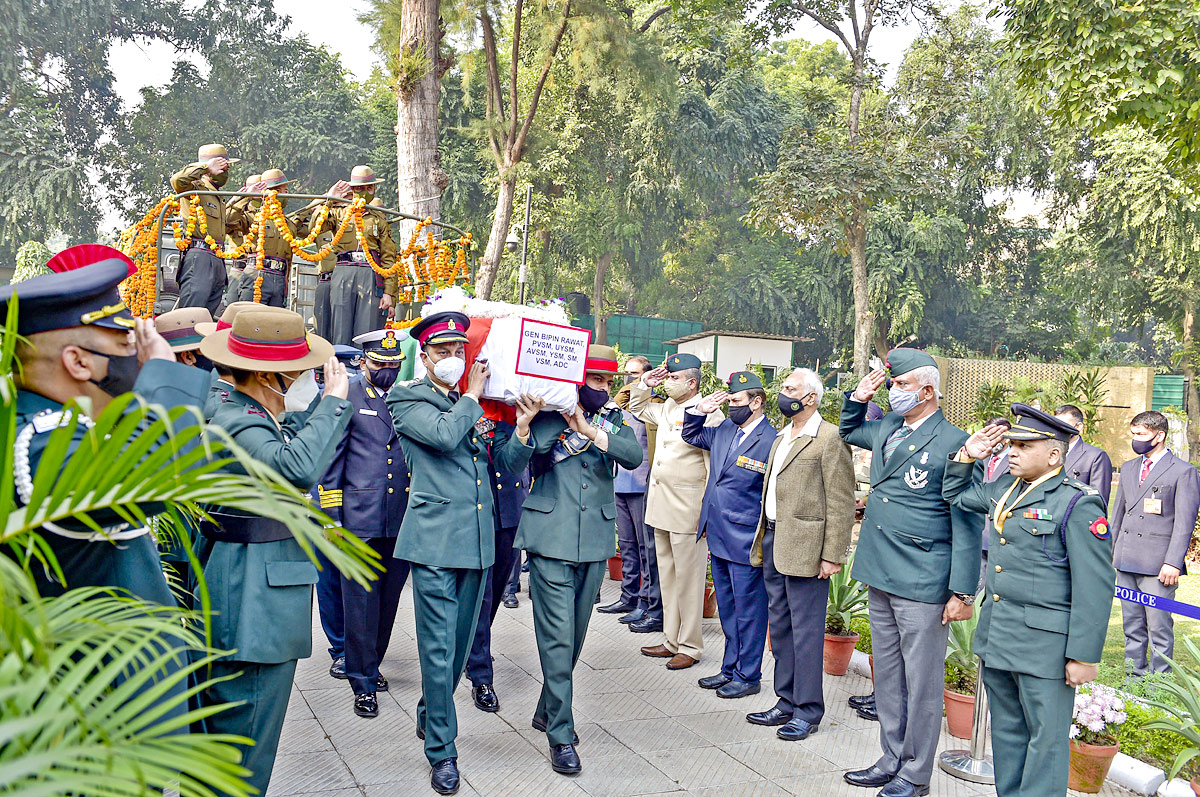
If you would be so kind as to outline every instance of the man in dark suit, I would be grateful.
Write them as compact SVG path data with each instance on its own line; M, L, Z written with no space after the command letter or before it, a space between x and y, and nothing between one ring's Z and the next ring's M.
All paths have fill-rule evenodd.
M725 644L720 673L699 679L701 688L714 689L721 698L738 698L759 693L767 622L767 597L762 568L752 566L750 557L761 508L762 487L768 458L775 439L775 430L764 416L766 394L760 379L750 371L732 373L726 390L706 397L685 413L682 436L687 444L710 451L711 457L707 484L703 496L698 536L707 536L712 577ZM729 416L719 426L704 426L708 416L729 400Z
M1131 422L1132 446L1137 456L1121 465L1119 481L1110 516L1117 586L1172 599L1181 575L1186 574L1185 555L1190 543L1200 507L1200 476L1191 464L1173 455L1165 446L1169 428L1167 418L1159 412L1147 411L1135 415ZM1173 656L1173 616L1167 611L1148 608L1137 602L1121 601L1126 642L1125 657L1134 661L1134 675L1143 675L1148 671L1147 646L1154 648L1149 670L1167 672L1170 668L1162 656Z
M320 506L338 525L366 542L378 554L385 569L368 589L341 575L340 586L344 615L345 675L354 693L353 710L359 717L378 717L377 691L388 691L388 683L378 669L389 643L401 592L409 571L408 562L391 557L408 500L409 471L384 398L394 383L405 355L398 343L409 333L395 330L377 330L354 337L354 342L363 347L364 379L350 385L348 398L354 410L351 421L337 445L334 460L317 489Z
M883 787L879 797L909 797L927 794L941 727L944 661L949 622L970 618L979 577L982 518L951 507L941 494L946 458L960 448L968 435L947 421L939 408L939 373L934 359L923 351L901 347L890 351L887 366L866 376L843 404L839 433L847 443L872 450L871 485L852 574L869 586L869 602L882 756L868 768L844 774L846 781L860 787ZM868 404L891 371L890 410L880 421L865 421Z
M1077 432L1071 441L1064 466L1064 473L1090 486L1098 492L1106 508L1112 491L1113 466L1108 453L1083 441L1084 416L1079 407L1071 404L1065 404L1055 409L1055 417L1071 425Z
M491 627L508 587L514 560L520 555L513 545L521 515L522 506L529 492L530 481L527 469L515 474L501 469L493 455L491 442L497 439L497 427L503 425L510 434L512 425L484 417L476 425L484 439L488 441L488 457L493 498L495 529L495 565L487 572L479 618L466 669L467 677L471 681L473 702L479 710L491 713L499 711L500 702L493 686L494 678L491 647Z
M782 725L775 734L787 741L801 741L817 731L825 711L822 685L825 611L829 590L829 577L840 572L848 553L855 512L853 467L850 452L833 425L823 420L817 411L824 390L819 378L811 369L797 369L785 378L778 401L781 412L791 421L772 442L762 497L762 511L751 553L751 564L762 567L770 602L772 651L775 658L774 685L778 700L771 709L746 715L749 723L767 726Z

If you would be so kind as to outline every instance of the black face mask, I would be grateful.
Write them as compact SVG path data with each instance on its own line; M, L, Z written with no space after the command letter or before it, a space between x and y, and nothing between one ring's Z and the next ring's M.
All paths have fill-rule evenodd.
M600 410L610 399L609 392L593 388L585 384L579 387L579 402L586 413L594 413Z
M374 369L370 368L365 369L368 380L374 386L382 390L389 390L394 384L398 378L399 366L395 367L390 367Z
M107 354L89 349L84 350L108 360L107 374L100 380L93 379L89 380L105 393L113 397L132 391L141 368L137 355L121 356Z
M780 410L783 415L790 418L800 412L803 408L802 400L796 399L780 394L777 401Z
M728 417L739 427L749 421L753 413L752 409L749 405L741 406L734 406L730 405Z
M214 365L212 361L198 352L194 352L195 360L193 367L194 367L207 372L212 371Z

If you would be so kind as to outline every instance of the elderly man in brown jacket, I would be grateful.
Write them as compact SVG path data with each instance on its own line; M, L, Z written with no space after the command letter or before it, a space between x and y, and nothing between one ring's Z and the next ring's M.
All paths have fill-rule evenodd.
M769 604L769 629L775 663L774 685L778 700L771 709L746 715L749 723L779 727L777 737L797 742L816 732L824 713L822 687L824 623L830 576L839 572L848 555L855 510L853 465L849 447L841 440L837 426L824 421L817 412L824 389L817 375L809 369L795 369L785 380L778 400L781 411L791 421L778 435L771 452L764 484L763 509L750 563L763 566Z

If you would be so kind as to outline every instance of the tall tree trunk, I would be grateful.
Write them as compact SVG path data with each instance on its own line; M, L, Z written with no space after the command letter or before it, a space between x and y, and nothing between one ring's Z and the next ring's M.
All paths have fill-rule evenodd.
M444 70L439 58L441 32L439 22L439 0L403 0L401 8L401 48L405 64L412 64L411 73L399 75L396 131L398 179L398 210L419 216L440 219L440 195L448 183L448 176L441 170L438 160L438 113L441 76ZM407 222L400 225L401 242L407 242L414 224Z
M594 328L593 343L607 344L607 314L603 312L604 287L606 274L616 254L610 250L604 253L597 261L593 284L592 298L594 322Z
M1200 448L1200 391L1197 385L1197 361L1195 328L1196 324L1196 305L1194 299L1188 298L1184 300L1184 311L1182 328L1183 346L1185 354L1183 360L1183 368L1187 385L1187 438L1189 450L1188 457L1195 457Z
M867 374L874 327L874 318L869 308L868 274L866 256L865 208L861 203L855 210L848 228L847 233L852 269L852 284L855 314L854 333L853 366L854 373L858 376Z
M500 180L492 225L486 249L478 270L475 287L475 295L482 299L490 299L498 267L501 260L510 225L515 187L515 176Z

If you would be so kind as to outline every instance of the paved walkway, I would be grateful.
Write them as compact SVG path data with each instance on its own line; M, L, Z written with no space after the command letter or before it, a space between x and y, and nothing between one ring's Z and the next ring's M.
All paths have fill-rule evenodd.
M846 705L847 696L870 692L870 681L859 676L824 677L827 714L817 735L801 743L777 740L773 729L749 725L743 715L773 706L771 654L765 656L762 694L738 700L723 700L696 685L696 679L718 670L723 641L718 620L704 621L705 657L696 667L675 673L665 669L662 660L640 656L637 647L661 641L661 634L632 634L611 615L594 614L582 657L576 669L574 711L584 772L570 779L550 770L545 736L529 728L541 681L528 593L521 592L519 609L501 609L494 626L495 683L502 711L491 715L474 709L466 679L457 691L461 795L511 796L691 794L736 797L779 795L844 795L870 797L875 792L845 785L840 773L872 763L878 755L877 725L858 718ZM380 694L380 716L369 721L353 715L350 687L328 677L324 638L314 613L314 656L299 663L280 750L268 797L392 797L435 794L428 785L429 769L415 734L415 709L420 690L410 591L406 586L384 671L392 691ZM994 794L993 790L955 779L935 770L931 794L955 797ZM601 602L616 600L618 582L604 581ZM966 746L942 732L941 750ZM1127 795L1110 785L1102 794Z

